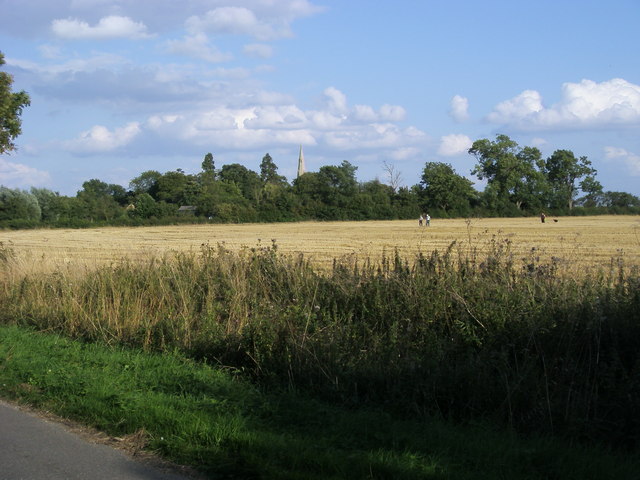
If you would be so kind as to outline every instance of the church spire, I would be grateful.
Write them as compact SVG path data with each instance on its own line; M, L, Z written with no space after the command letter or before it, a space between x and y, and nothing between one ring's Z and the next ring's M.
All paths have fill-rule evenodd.
M302 145L300 145L299 157L298 162L297 176L298 178L304 174L306 170L305 169L304 157L303 152Z

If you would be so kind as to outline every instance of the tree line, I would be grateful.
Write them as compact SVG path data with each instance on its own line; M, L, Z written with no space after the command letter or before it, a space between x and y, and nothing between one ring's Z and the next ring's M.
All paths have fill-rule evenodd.
M433 217L500 216L530 215L544 210L554 214L640 213L640 198L625 192L605 192L596 178L596 171L586 157L576 157L570 150L558 150L545 160L537 148L520 146L506 135L497 135L495 140L483 139L475 141L469 151L478 161L471 173L488 184L482 192L477 191L470 180L458 174L449 163L426 162L419 182L411 187L400 186L399 173L392 165L384 164L389 177L388 185L379 181L357 182L355 174L357 167L345 160L339 165L322 166L317 172L305 173L291 183L278 172L278 168L268 153L262 158L259 174L235 162L217 169L212 153L205 154L199 174L188 174L181 169L163 173L153 170L146 171L130 181L128 188L94 179L85 182L74 197L65 196L45 188L32 188L28 191L0 186L0 227L18 228L44 226L92 226L104 224L147 224L186 221L247 222L261 221L407 219L429 212ZM24 91L12 92L13 76L0 71L0 155L15 150L14 140L21 132L21 113L30 104L30 96ZM0 67L6 62L0 51Z
M183 222L266 222L314 220L412 219L427 211L433 217L504 216L524 216L545 212L555 215L571 214L576 215L608 213L640 213L640 198L629 193L605 191L596 178L597 173L586 156L576 157L570 150L557 150L546 160L537 148L520 146L506 135L497 135L495 140L483 139L475 141L469 151L477 161L471 173L487 183L483 191L476 190L470 180L457 173L451 165L443 162L426 162L419 183L410 187L398 185L398 172L385 163L390 178L388 184L377 179L360 183L356 178L357 167L345 160L338 165L323 166L316 172L305 173L291 182L278 173L278 166L267 152L262 159L258 173L238 163L226 164L217 169L212 153L205 154L199 173L189 174L180 169L163 173L151 169L132 179L127 188L95 179L87 180L75 196L65 196L45 188L15 189L0 186L0 226L14 228L45 226L79 227L97 225L157 224Z

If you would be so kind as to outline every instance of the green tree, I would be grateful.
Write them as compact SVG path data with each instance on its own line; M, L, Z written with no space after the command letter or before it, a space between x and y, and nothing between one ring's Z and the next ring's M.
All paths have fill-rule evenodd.
M495 141L484 139L475 141L468 152L477 158L477 163L471 173L481 180L487 179L487 186L483 195L490 209L506 213L513 205L519 210L537 207L545 191L544 178L539 172L543 164L541 153L537 148L529 147L522 147L505 135L497 135Z
M28 192L17 189L11 189L0 185L0 221L7 220L29 220L38 221L41 217L41 210L36 197Z
M136 195L147 193L154 197L156 196L158 188L158 182L162 175L160 172L153 170L147 170L130 181L129 185L129 189Z
M578 182L588 176L594 177L597 171L592 167L591 163L585 155L577 159L573 152L568 150L556 150L544 163L543 170L550 187L550 194L551 206L555 208L565 208L572 209L578 189Z
M76 197L77 201L75 205L76 210L74 214L77 218L93 221L110 221L124 213L124 210L118 202L115 197L125 190L120 186L109 184L97 179L92 179L83 183L83 189L79 191Z
M600 183L594 176L588 175L580 182L580 188L584 195L579 201L580 205L586 207L595 207L600 206L603 202L603 196L604 194L602 185Z
M198 181L202 189L216 181L216 173L214 159L213 154L207 153L204 158L202 164L202 171L198 175Z
M5 72L0 72L0 154L15 150L14 140L21 132L21 115L24 108L30 104L30 99L28 94L24 91L16 92L12 92L13 77ZM5 65L4 55L0 51L0 66Z
M200 188L194 176L185 174L180 168L175 171L169 171L162 175L157 181L157 188L156 199L177 205L195 205L196 200L200 192Z
M234 183L240 190L245 198L249 200L256 205L260 203L261 198L262 182L258 174L238 163L233 163L235 164L224 165L219 172L219 177L223 182Z
M423 209L432 208L438 208L447 213L455 212L460 215L464 215L468 213L471 202L477 195L472 182L464 177L458 175L450 164L439 162L427 162L422 173L420 196L422 200Z
M346 219L350 218L350 211L354 208L353 201L358 191L358 183L355 176L357 167L345 160L338 166L324 166L319 169L317 176L317 194L324 207L320 213L321 218Z
M201 167L203 172L208 173L215 175L215 166L213 154L209 152L205 156L202 163Z
M139 193L134 199L133 204L135 208L133 210L129 210L129 214L133 217L147 219L153 217L159 217L160 211L157 203L153 197L147 193Z
M30 192L37 200L41 210L41 220L44 222L54 222L58 220L62 217L68 216L68 197L62 197L57 193L45 188L41 188L31 187Z
M248 200L243 196L239 186L234 181L216 181L204 186L199 195L196 201L197 211L198 215L206 216L221 222L231 222L254 221L256 216L255 211Z
M392 205L392 198L395 194L393 187L382 183L377 179L360 184L359 191L356 196L353 203L359 214L358 217L365 220L370 219L391 219L395 217Z
M288 183L282 184L270 183L266 183L263 188L262 195L262 200L259 206L258 217L261 221L271 222L280 221L291 221L297 219L296 215L299 205L299 199L294 193L292 188Z
M278 174L278 167L277 167L269 153L266 153L261 162L260 167L260 177L263 183L268 184L285 184L288 182L284 176Z
M640 207L640 198L629 193L626 192L608 191L603 194L603 202L604 206L611 207L618 207L622 208L635 207Z

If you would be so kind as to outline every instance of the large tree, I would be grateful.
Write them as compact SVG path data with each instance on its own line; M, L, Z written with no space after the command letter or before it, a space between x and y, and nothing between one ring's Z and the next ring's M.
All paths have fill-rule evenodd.
M261 162L260 167L260 177L263 183L268 184L273 184L282 185L287 184L287 179L283 176L278 174L278 168L269 153L266 153Z
M512 204L518 209L538 207L545 190L544 179L540 172L543 162L540 150L533 147L522 147L505 135L497 135L495 141L484 139L475 141L469 151L478 161L471 173L478 176L480 180L486 179L488 183L484 195L490 208L499 210L508 208Z
M424 209L431 208L438 208L446 212L456 211L458 213L463 214L467 212L470 206L471 200L476 196L476 192L471 181L457 174L450 164L438 162L427 162L424 167L421 179L421 187L419 191Z
M255 204L259 204L261 197L262 183L258 174L242 165L237 163L224 165L219 172L219 177L223 182L230 183L234 183L240 190L243 196Z
M577 183L588 176L592 177L596 175L596 170L592 168L591 163L585 155L577 159L573 152L568 150L556 150L544 163L543 170L547 178L551 191L550 199L553 207L572 209L578 188Z
M123 214L124 211L118 201L119 197L123 195L124 191L123 187L113 184L109 184L97 179L92 179L83 183L83 189L77 192L76 198L74 215L78 218L86 219L92 221L110 221Z
M137 195L145 193L155 197L158 190L158 181L163 176L160 172L153 170L148 170L143 172L138 176L131 180L129 184L129 188L133 193Z
M5 72L0 72L0 154L15 150L14 140L21 132L21 115L24 107L30 105L30 99L28 94L23 91L12 93L13 76ZM5 65L4 56L0 51L0 66Z
M155 196L157 201L158 200L179 205L193 205L199 193L199 188L195 176L186 174L180 168L175 171L170 171L165 173L157 180L156 184L157 192Z

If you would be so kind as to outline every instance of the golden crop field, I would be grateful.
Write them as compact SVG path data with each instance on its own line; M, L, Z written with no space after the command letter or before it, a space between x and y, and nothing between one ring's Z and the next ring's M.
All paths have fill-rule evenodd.
M430 227L419 227L417 221L314 222L263 224L221 224L150 227L114 227L90 229L48 229L13 231L0 231L0 240L6 248L11 248L25 271L51 270L61 265L91 266L116 262L123 258L135 260L161 255L173 251L199 251L204 243L214 247L220 243L232 250L270 245L274 239L281 253L303 253L321 266L331 265L332 259L347 256L380 258L383 252L391 253L397 248L408 260L419 251L428 254L434 250L444 251L455 240L457 248L467 251L471 248L485 250L493 239L511 244L511 251L520 258L538 256L541 262L549 261L552 257L560 258L569 269L582 271L588 267L608 266L613 258L623 258L626 265L640 265L640 216L598 216L594 217L572 217L548 218L544 225L538 218L447 220L433 219Z

